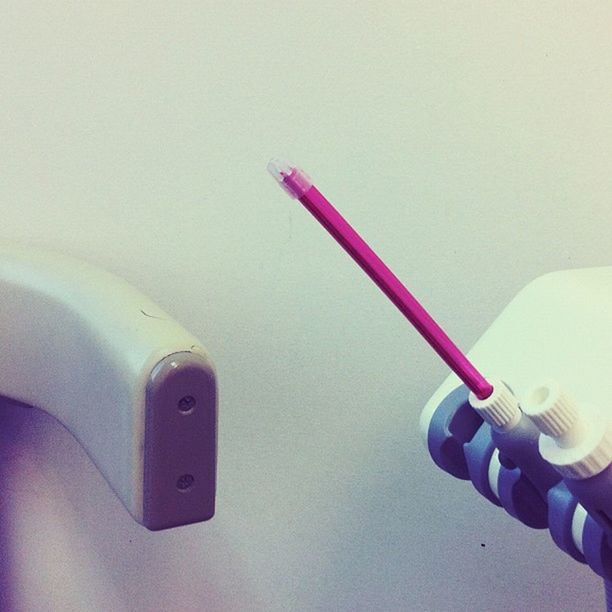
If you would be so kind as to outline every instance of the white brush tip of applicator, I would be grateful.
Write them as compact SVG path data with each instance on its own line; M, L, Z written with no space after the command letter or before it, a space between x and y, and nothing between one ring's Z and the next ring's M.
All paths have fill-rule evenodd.
M306 173L294 165L284 160L274 158L268 163L267 168L269 172L283 189L293 198L300 198L312 187L313 183Z
M267 168L268 172L279 182L281 182L292 173L292 171L296 170L295 166L288 161L276 158L274 158L269 161Z

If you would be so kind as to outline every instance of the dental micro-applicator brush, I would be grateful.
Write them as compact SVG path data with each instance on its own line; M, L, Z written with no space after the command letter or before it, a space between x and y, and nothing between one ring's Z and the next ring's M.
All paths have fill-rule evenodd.
M268 165L269 172L292 198L297 198L322 225L387 296L478 399L483 400L490 397L493 392L493 387L474 366L410 292L343 217L313 184L309 177L300 169L288 163L273 159Z

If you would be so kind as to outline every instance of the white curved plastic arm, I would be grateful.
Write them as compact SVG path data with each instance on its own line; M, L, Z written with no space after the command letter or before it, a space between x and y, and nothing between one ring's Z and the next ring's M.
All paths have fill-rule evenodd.
M46 410L68 428L85 449L135 520L153 530L210 519L214 513L216 469L217 411L216 382L213 365L199 341L150 300L120 278L71 257L0 244L0 395Z

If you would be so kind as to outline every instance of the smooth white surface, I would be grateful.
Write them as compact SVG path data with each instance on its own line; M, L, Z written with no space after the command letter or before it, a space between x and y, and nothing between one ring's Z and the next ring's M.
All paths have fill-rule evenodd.
M220 374L219 509L213 522L152 535L135 524L71 436L41 413L4 412L0 430L12 423L19 447L52 469L60 482L46 487L52 497L68 496L75 514L64 519L71 549L50 558L37 553L48 519L27 479L3 486L0 499L14 499L3 521L14 525L17 511L29 513L31 538L19 541L21 554L49 576L60 562L77 577L81 567L97 567L96 575L133 610L386 610L511 610L522 609L585 610L604 606L600 580L557 550L546 533L529 530L483 499L468 485L440 472L426 454L417 435L418 413L448 372L405 321L310 216L276 187L264 168L272 155L283 155L299 163L463 348L468 350L520 289L545 271L611 264L612 98L611 8L607 4L376 2L169 2L36 3L4 1L0 23L0 157L1 237L60 249L117 273L139 288L205 343ZM571 333L583 332L593 354L607 364L609 346L578 321ZM106 609L84 578L79 580L90 598L73 599L72 609ZM539 353L534 330L524 331L520 360ZM504 376L500 354L494 363L479 363L483 370ZM595 384L584 366L579 394ZM87 547L76 546L79 530L90 540Z
M572 538L575 545L581 553L584 553L583 546L583 537L584 527L588 514L581 504L577 504L572 520Z
M495 449L491 457L488 470L488 479L489 485L492 491L499 500L499 487L498 487L500 468L501 470L501 464L499 458L499 450Z

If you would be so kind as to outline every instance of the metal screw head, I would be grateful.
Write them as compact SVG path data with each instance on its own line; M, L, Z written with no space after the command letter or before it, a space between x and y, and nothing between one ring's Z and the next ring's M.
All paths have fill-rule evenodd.
M185 491L191 488L192 484L193 486L194 479L193 475L189 474L183 474L177 481L177 488L181 491Z
M178 403L178 408L180 412L184 413L188 413L192 411L195 406L196 402L195 398L189 395L181 398Z

